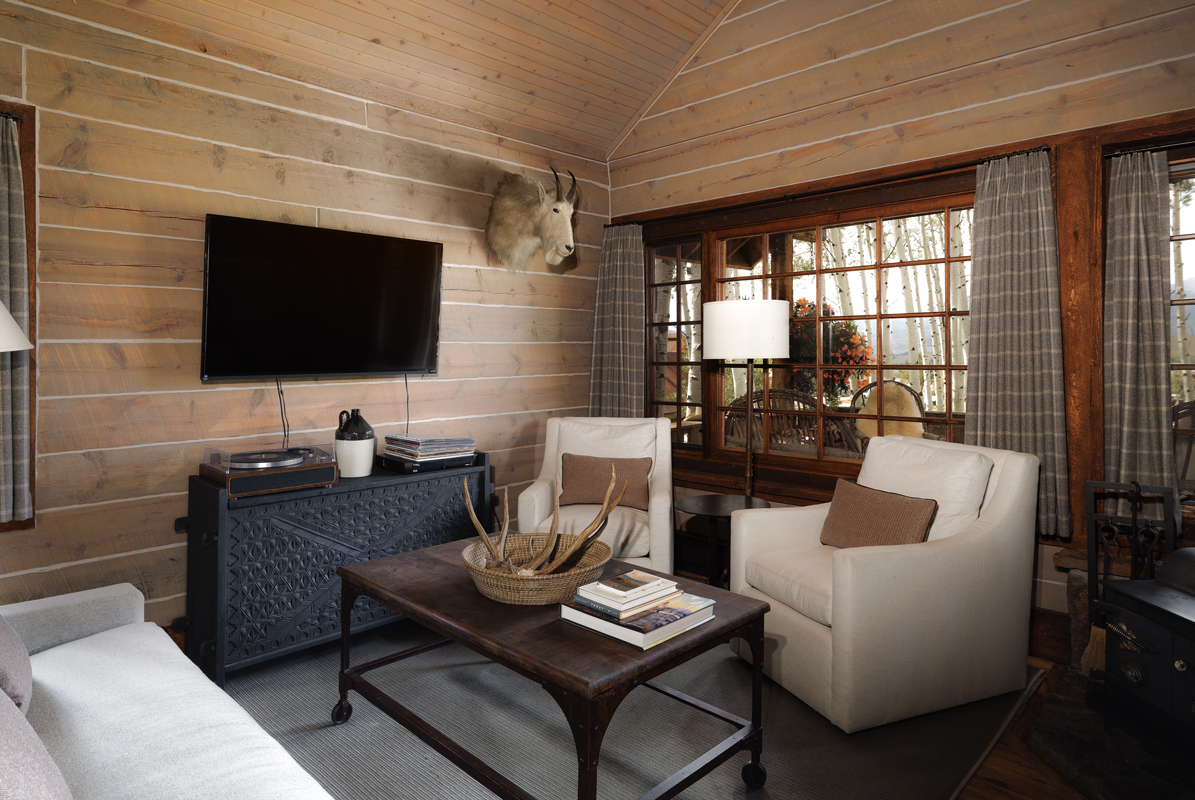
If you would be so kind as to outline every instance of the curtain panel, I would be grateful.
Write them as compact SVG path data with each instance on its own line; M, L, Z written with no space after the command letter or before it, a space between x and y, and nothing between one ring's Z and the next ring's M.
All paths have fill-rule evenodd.
M1107 215L1107 250L1105 266L1104 337L1104 479L1111 482L1176 487L1170 381L1170 340L1169 175L1166 153L1137 152L1111 159ZM1145 509L1146 515L1157 520L1161 514L1160 504L1151 503ZM1132 512L1128 500L1120 500L1117 513L1127 516Z
M1059 270L1056 227L1048 153L1039 151L992 160L978 167L973 230L972 286L966 420L966 443L1033 454L1041 460L1038 490L1037 531L1042 535L1067 537L1072 534L1066 444Z
M589 410L590 416L625 417L644 417L646 404L645 295L644 251L641 225L628 224L605 228L600 259L594 321L594 335Z
M0 522L28 519L33 513L30 486L30 396L29 351L0 352L0 490ZM29 299L28 266L25 232L24 186L18 146L18 127L14 119L0 117L0 298L27 338L29 333Z

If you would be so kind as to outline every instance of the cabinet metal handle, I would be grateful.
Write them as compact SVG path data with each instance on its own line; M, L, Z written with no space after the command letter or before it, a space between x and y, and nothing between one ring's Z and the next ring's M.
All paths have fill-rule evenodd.
M1121 671L1132 685L1136 686L1140 686L1144 684L1146 680L1146 675L1144 667L1135 661L1121 667Z
M1188 671L1188 664L1185 660L1179 659L1174 662L1174 667L1179 673Z

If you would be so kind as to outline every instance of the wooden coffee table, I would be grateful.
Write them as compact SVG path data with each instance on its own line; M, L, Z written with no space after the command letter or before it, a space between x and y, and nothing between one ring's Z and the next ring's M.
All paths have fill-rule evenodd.
M606 730L621 701L637 686L644 685L730 723L737 731L639 799L672 798L735 754L746 749L752 756L741 772L745 783L753 789L763 785L767 775L761 764L762 661L763 617L770 607L766 603L681 578L681 588L716 600L715 619L645 651L559 619L559 606L512 606L491 601L478 593L462 562L461 551L476 538L339 567L337 571L342 580L342 645L339 701L331 712L334 724L346 723L352 712L347 692L356 691L497 795L508 800L535 800L535 798L363 677L368 671L455 642L542 685L561 707L572 731L578 759L578 800L595 800L600 749ZM749 642L752 654L752 715L749 721L650 680L736 636ZM444 636L443 640L398 652L355 667L350 665L350 627L353 604L363 594ZM603 575L625 572L631 565L611 560Z

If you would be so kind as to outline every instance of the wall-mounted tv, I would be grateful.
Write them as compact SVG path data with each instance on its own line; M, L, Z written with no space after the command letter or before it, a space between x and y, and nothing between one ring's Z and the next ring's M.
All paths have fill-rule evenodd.
M201 379L309 377L437 372L443 244L377 235L209 214L206 219L201 366Z

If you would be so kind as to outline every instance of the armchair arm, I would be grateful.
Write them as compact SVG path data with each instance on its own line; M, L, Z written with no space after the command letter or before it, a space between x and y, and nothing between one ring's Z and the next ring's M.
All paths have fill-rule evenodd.
M131 584L123 583L99 588L1 606L0 613L12 626L21 638L30 655L113 628L144 621L144 595Z
M540 523L551 516L553 504L553 481L541 478L535 481L519 495L517 508L518 514L518 531L524 533L534 532Z
M756 553L779 550L820 543L821 529L830 508L829 502L810 506L767 509L747 509L733 512L731 519L730 566L730 591L738 593L746 586L745 567L747 560Z
M674 564L674 539L675 521L671 482L657 481L652 488L649 498L649 557L652 569L669 574L673 574Z
M848 732L1024 687L1026 676L1029 616L1032 594L1033 518L1018 523L1007 515L991 514L958 534L941 540L901 546L847 548L833 556L832 689L834 722Z

